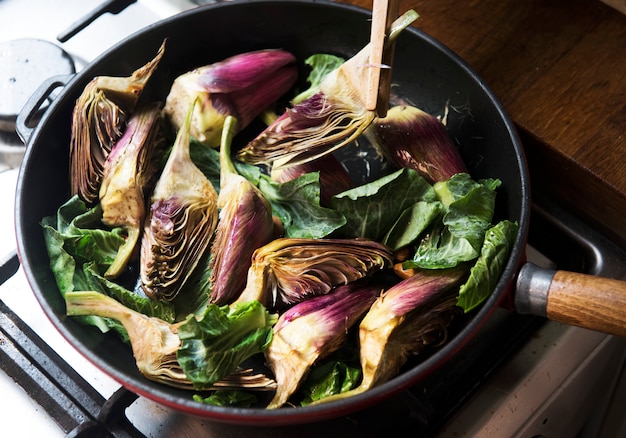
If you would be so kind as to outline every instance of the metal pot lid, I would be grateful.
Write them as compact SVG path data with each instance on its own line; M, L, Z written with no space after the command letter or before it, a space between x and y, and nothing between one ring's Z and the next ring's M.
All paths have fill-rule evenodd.
M0 43L0 89L2 98L0 100L0 130L14 132L17 116L28 99L32 95L39 85L49 78L56 75L66 75L75 73L75 66L73 60L62 48L55 44L44 40L34 39L17 39Z

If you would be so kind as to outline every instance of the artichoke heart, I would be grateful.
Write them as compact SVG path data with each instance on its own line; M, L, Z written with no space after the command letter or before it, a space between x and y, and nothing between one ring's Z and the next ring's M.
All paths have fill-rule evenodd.
M102 223L111 227L123 226L127 234L125 243L121 246L115 259L105 273L106 278L115 278L122 273L133 254L141 233L146 214L145 201L145 193L151 191L150 186L158 169L154 160L163 142L160 121L160 104L154 103L139 108L129 120L126 131L111 151L105 163L99 197L103 213Z
M354 282L333 289L330 293L312 298L295 305L283 313L274 327L274 335L270 344L265 353L267 361L275 376L277 388L276 393L267 408L272 409L282 406L297 389L315 362L331 353L341 346L347 337L348 330L369 308L383 288L374 284L364 284L360 282Z
M164 301L171 301L176 297L197 265L200 258L208 246L218 222L217 193L211 182L207 178L190 159L190 139L189 130L194 102L189 109L187 118L179 131L170 155L156 185L151 201L150 210L144 226L140 258L140 275L143 291L151 298Z
M281 308L297 303L313 296L327 294L333 287L346 284L371 275L392 265L392 251L384 245L368 239L335 239L279 238L256 250L253 255L246 286L238 301L258 300L268 308Z
M184 122L189 104L199 98L199 104L193 116L191 126L191 136L198 141L210 147L219 148L222 129L225 118L230 114L237 119L239 130L244 128L292 87L297 79L297 69L294 56L287 51L275 49L268 49L239 54L209 65L199 67L176 78L165 101L164 114L177 130Z
M254 164L270 164L276 167L286 167L306 162L330 153L346 145L358 137L374 120L376 113L367 109L363 90L367 88L370 66L369 60L372 46L368 44L334 71L327 74L319 85L319 91L310 97L298 103L284 113L255 138L239 151L238 158L242 161ZM394 22L388 39L389 43L393 42L401 32L419 17L415 11L409 10Z
M241 293L245 286L247 272L250 266L253 252L273 239L274 225L271 206L259 189L245 178L238 174L230 158L231 144L236 128L236 120L230 115L225 121L220 149L220 192L217 203L220 209L218 226L212 246L211 271L212 291L210 301L218 305L231 304Z
M77 100L73 110L70 143L70 182L72 194L78 194L85 202L92 203L97 202L106 159L117 140L123 135L126 122L133 111L145 86L157 67L165 51L165 40L153 59L128 77L117 77L103 76L95 77L85 88Z

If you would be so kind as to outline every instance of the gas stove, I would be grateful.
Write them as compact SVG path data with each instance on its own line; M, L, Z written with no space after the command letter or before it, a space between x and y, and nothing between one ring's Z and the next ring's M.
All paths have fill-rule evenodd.
M411 436L558 436L603 437L626 432L620 411L626 392L623 373L626 356L626 340L500 309L479 333L468 352L417 386L375 407L350 416L305 426L257 428L211 423L201 418L189 417L131 393L97 369L61 337L42 312L18 263L14 233L4 232L0 238L0 384L0 423L5 430L21 430L21 436L117 436L121 437L202 436L321 436L380 436L411 431ZM58 61L51 67L65 73L77 71L106 49L128 35L156 21L208 1L160 0L134 2L118 14L104 14L62 44L57 37L103 3L98 0L46 1L1 0L0 5L0 47L15 47L18 40L46 47ZM535 199L528 250L529 258L538 265L589 273L626 280L626 252L548 199ZM0 201L4 207L0 216L0 227L13 230L13 203L19 164L24 146L11 127L20 108L20 101L40 84L31 80L20 84L20 93L7 105L10 86L1 81L0 116Z

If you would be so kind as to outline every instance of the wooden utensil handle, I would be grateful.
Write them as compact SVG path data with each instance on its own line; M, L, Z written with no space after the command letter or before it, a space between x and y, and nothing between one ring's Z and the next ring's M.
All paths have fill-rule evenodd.
M548 291L546 310L547 317L552 320L626 337L626 282L583 274L564 271L557 271L553 278Z
M626 282L618 280L584 274L565 271L558 271L542 268L531 263L527 263L522 266L518 275L514 300L515 304L515 310L519 313L526 313L545 316L554 321L586 328L602 332L626 337Z

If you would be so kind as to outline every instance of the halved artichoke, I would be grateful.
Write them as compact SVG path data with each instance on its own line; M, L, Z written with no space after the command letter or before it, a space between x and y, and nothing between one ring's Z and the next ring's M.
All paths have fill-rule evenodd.
M445 125L436 117L416 107L407 104L393 106L384 118L377 118L368 129L368 133L374 141L372 142L382 153L386 158L399 167L406 167L414 169L432 184L447 180L457 173L467 173L467 168L459 151Z
M123 227L127 234L125 243L119 248L116 258L104 274L108 278L116 278L122 273L133 254L141 233L146 215L145 194L151 192L151 186L158 169L155 161L163 143L160 120L160 103L152 103L139 108L129 120L125 133L115 145L105 162L99 196L103 214L102 222L111 227Z
M369 64L371 45L368 44L339 68L326 75L319 85L319 92L290 108L247 145L239 151L238 158L242 161L254 164L271 164L275 167L289 166L306 162L334 151L346 145L358 137L374 120L376 113L367 109L363 90L367 88L370 68ZM409 10L393 22L388 40L390 43L419 16L415 11Z
M369 308L383 288L379 285L363 283L358 281L337 287L327 294L315 297L297 304L283 313L274 327L274 335L270 344L265 353L268 364L275 376L277 387L276 394L266 408L273 409L282 406L297 389L315 362L331 353L340 347L346 339L348 331Z
M176 129L182 126L189 104L196 99L200 100L192 119L191 128L191 136L198 141L210 147L218 148L224 119L230 115L238 119L238 129L243 129L253 120L291 88L297 79L296 59L291 53L276 49L266 49L234 55L219 62L197 68L176 78L166 99L164 114Z
M178 359L179 351L184 342L179 335L179 330L189 323L190 319L176 323L170 323L155 317L151 317L131 309L109 296L93 291L78 291L66 293L65 298L68 316L81 316L94 315L117 320L122 324L128 335L134 357L139 371L148 379L174 387L191 390L196 389L196 383L190 379ZM251 369L242 369L235 366L234 370L201 389L230 389L271 390L275 388L275 381L262 374L256 373ZM228 341L235 342L238 337L232 337L223 343L228 345Z
M274 234L274 224L271 206L259 189L236 171L230 157L232 138L236 130L236 120L230 116L225 120L220 150L221 185L218 200L219 214L220 218L212 246L211 271L212 292L210 302L220 305L230 304L237 299L245 287L247 272L252 262L251 258L255 250L271 241Z
M329 239L279 238L256 250L248 274L246 287L237 301L257 300L269 308L282 308L297 303L313 296L326 294L335 286L346 284L373 274L392 265L392 251L384 245L368 239Z
M102 178L105 160L116 142L123 134L126 121L133 111L146 84L156 69L165 51L165 40L153 59L128 77L115 77L103 76L95 77L85 88L76 103L73 111L70 144L70 183L72 194L78 194L85 202L92 203L97 202Z
M462 309L456 305L458 288L469 271L464 267L458 267L453 269L443 270L425 270L415 271L414 275L396 284L383 293L373 304L359 325L359 338L360 358L363 375L361 384L355 389L320 400L321 403L352 396L363 392L396 376L409 357L421 353L425 348L442 344L446 341L448 327L456 315L462 313Z
M179 131L173 147L164 169L158 181L151 199L151 207L144 228L141 250L140 269L141 285L147 296L156 300L171 301L176 297L197 265L199 260L209 244L217 225L218 218L217 199L218 195L212 184L190 159L190 136L189 131L194 102L189 109L185 122Z

